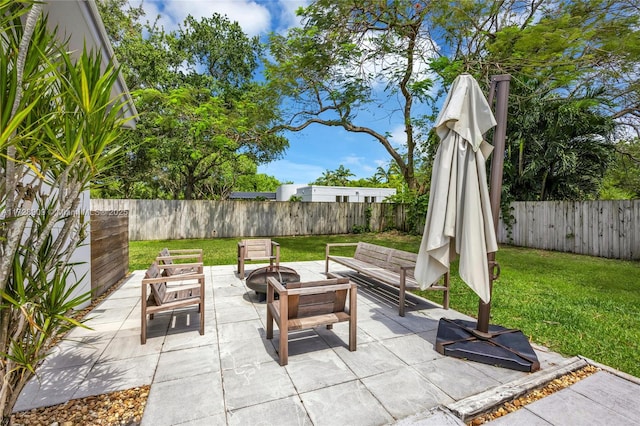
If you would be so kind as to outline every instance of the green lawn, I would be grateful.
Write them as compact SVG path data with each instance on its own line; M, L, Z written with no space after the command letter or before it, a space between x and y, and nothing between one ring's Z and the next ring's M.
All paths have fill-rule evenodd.
M491 323L522 330L532 341L568 356L579 354L636 376L640 376L640 263L607 259L507 246L502 246L496 256L502 270L501 278L494 284ZM421 237L392 233L354 235L287 237L274 238L281 246L281 262L324 259L325 243L330 242L348 242L365 241L409 251L418 252ZM130 270L146 269L161 248L204 248L206 265L236 264L237 239L226 239L154 241L130 241ZM475 317L478 310L478 298L460 279L457 273L457 261L452 266L451 308ZM441 293L423 292L424 296L441 304Z

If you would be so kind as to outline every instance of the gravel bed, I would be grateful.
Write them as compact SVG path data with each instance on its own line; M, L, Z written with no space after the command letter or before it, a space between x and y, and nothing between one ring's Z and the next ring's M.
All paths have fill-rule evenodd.
M139 387L93 396L71 400L62 404L13 413L11 420L13 426L84 426L89 425L132 426L140 424L149 392L150 385ZM77 312L72 316L76 319L84 318L88 314L107 297L116 290L126 281L126 277L97 298L86 308Z
M513 412L531 403L572 385L600 370L596 366L589 365L553 380L541 388L535 389L516 399L502 404L492 411L477 417L467 422L467 426L475 426L480 425Z
M150 386L143 386L116 392L72 400L63 404L14 413L11 420L13 426L57 426L102 425L119 426L124 425L131 426L140 424L149 392Z

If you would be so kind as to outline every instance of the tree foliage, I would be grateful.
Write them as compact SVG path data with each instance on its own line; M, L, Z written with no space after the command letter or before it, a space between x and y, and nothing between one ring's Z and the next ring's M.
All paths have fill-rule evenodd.
M541 0L531 2L405 1L381 2L373 0L335 2L319 0L300 10L305 26L271 36L272 63L266 69L274 88L293 101L283 129L298 131L314 124L341 127L351 132L362 133L384 146L397 165L410 191L424 193L429 183L416 176L418 158L424 155L429 162L433 144L429 131L437 112L438 103L455 77L463 72L472 73L488 91L491 75L507 73L512 74L510 123L527 123L529 113L540 118L537 124L551 128L526 127L530 133L508 136L511 152L524 148L522 159L537 163L522 165L531 169L558 170L558 164L569 165L572 160L562 156L567 146L591 159L597 173L581 181L584 188L549 188L574 184L570 178L545 180L538 174L540 188L532 192L541 197L573 197L593 193L593 181L600 179L609 159L607 145L614 129L610 122L638 130L639 104L636 73L640 48L637 4L631 0L616 1L596 0L563 1ZM580 129L563 134L555 121L541 117L545 114L580 125ZM388 130L398 122L403 124L407 144L396 144ZM553 135L542 158L537 156L537 133ZM513 179L508 184L515 194L525 194L524 180ZM517 171L521 165L511 163L505 166ZM550 112L543 111L546 101L552 103ZM576 120L577 115L586 119L585 124Z
M91 294L79 292L77 283L84 277L76 275L72 255L87 237L88 216L79 209L81 196L97 173L117 161L119 151L117 142L124 121L120 117L122 101L111 99L112 89L118 78L118 69L111 64L103 64L99 52L83 52L76 61L70 57L68 46L58 43L41 15L41 3L3 0L0 4L0 346L0 408L3 424L8 424L13 407L22 389L48 353L53 342L79 323L68 316L71 309L87 301Z
M170 198L226 198L241 176L256 173L257 165L277 159L288 146L288 141L272 129L279 118L279 99L276 93L266 90L265 85L253 79L262 54L262 47L257 37L248 37L237 23L217 14L199 20L189 15L178 30L167 33L154 22L141 23L143 12L140 8L127 8L125 0L108 0L100 4L102 15L113 13L105 23L118 56L126 70L127 82L133 88L140 119L136 132L128 137L125 161L108 176L103 176L101 182L105 189L99 192L104 196Z
M614 159L611 165L607 170L600 194L600 199L640 199L640 139L636 138L628 140L623 139L617 142L614 146L615 150Z

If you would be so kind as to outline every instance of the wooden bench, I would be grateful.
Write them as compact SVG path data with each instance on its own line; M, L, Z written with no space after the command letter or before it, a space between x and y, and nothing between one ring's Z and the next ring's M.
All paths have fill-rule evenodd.
M163 311L170 311L175 309L193 305L197 305L200 316L200 335L204 335L204 273L193 273L181 275L175 275L167 276L162 274L167 265L159 265L154 261L147 271L142 281L141 336L141 344L146 344L147 320L147 314L151 321L155 313Z
M405 293L407 289L419 289L419 285L413 275L418 254L362 242L357 243L332 243L326 244L325 269L326 276L337 276L329 273L329 262L332 261L345 266L384 284L399 288L399 316L405 316ZM428 290L444 291L443 304L444 309L449 309L449 273L444 276L442 285L432 285ZM355 255L351 257L331 255L330 248L338 246L356 246Z
M267 326L266 339L273 339L273 325L274 319L280 329L279 344L279 356L280 366L288 365L288 334L290 330L296 330L312 328L323 325L330 329L334 323L349 321L349 351L356 351L357 309L357 285L346 278L333 279L311 282L291 282L286 284L286 288L273 277L268 277L267 282ZM279 299L275 301L275 294L279 294ZM349 300L348 309L346 305L347 296Z

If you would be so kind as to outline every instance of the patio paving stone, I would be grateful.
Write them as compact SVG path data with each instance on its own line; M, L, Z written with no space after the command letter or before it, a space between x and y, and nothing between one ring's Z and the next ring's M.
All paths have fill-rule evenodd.
M225 391L225 399L227 409L233 411L249 406L297 395L296 390L288 374L286 369L281 367L278 363L270 362L258 364L223 371L223 384Z
M456 401L500 385L500 382L483 373L472 366L473 362L442 356L436 359L422 363L413 366L421 375L438 387Z
M220 370L220 363L217 345L212 345L208 346L203 346L177 351L161 352L153 382L161 382L216 372Z
M231 426L260 425L295 426L309 426L313 425L298 396L294 396L267 402L235 410L228 411L227 420L227 424Z
M277 350L279 331L274 325L274 340L266 340L266 307L235 273L235 265L205 267L205 335L199 335L199 316L196 309L190 308L157 314L148 324L147 345L140 345L140 283L145 271L136 271L92 313L91 330L79 328L72 331L37 370L41 381L33 380L27 384L15 408L21 410L65 402L71 399L151 384L151 388L141 425L364 425L386 425L459 426L464 424L445 405L459 403L531 374L440 355L433 349L440 317L470 319L465 315L425 301L408 310L405 318L398 315L397 301L361 286L358 292L357 351L348 351L348 323L338 323L329 331L326 327L290 332L288 366L280 367ZM558 392L490 424L564 425L593 423L593 418L608 424L640 424L640 379L629 379L597 373L563 391ZM306 282L323 279L324 261L282 263L294 268ZM534 345L545 375L561 367L567 359L545 348Z
M212 372L194 376L152 384L141 426L157 426L172 425L205 418L219 414L224 414L223 393L221 376L217 373Z
M301 394L302 401L312 421L315 426L329 426L344 425L357 426L389 424L394 420L390 413L381 406L374 395L359 380L353 380L345 383L323 388Z
M298 392L302 393L317 389L326 387L356 379L356 377L346 364L332 349L326 349L317 351L309 352L289 357L289 362L286 368Z
M439 358L443 356L436 352L434 348L434 344L429 332L414 334L383 340L381 343L402 360L406 363L410 365L424 362Z
M140 356L134 358L122 359L110 362L96 363L80 384L72 398L80 398L92 395L97 395L112 392L118 390L131 388L151 384L159 358L159 351L158 353Z
M451 398L436 386L420 375L411 367L407 366L396 370L391 370L377 375L362 379L363 383L388 411L398 420L416 413L416 408L429 409L439 405L454 402Z

